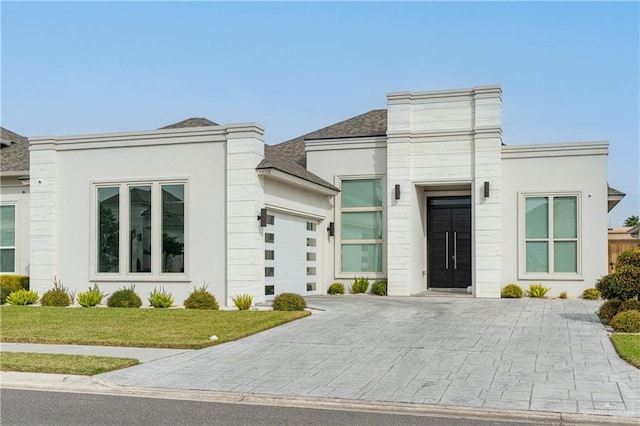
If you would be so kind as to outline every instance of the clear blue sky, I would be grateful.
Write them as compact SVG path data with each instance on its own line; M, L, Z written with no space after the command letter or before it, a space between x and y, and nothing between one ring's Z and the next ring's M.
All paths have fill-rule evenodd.
M203 116L219 123L254 121L266 126L266 142L274 144L376 108L385 108L386 92L433 90L500 84L503 90L503 141L508 144L609 140L609 182L628 195L613 212L611 224L618 227L627 216L640 213L639 187L640 13L639 2L567 3L474 3L430 2L392 3L372 2L332 3L105 2L33 3L1 2L2 67L1 125L24 135L70 134L152 129L193 116Z

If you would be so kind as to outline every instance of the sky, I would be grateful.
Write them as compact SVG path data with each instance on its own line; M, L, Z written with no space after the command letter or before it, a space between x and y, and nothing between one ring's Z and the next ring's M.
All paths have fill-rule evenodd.
M217 123L256 122L264 126L267 144L278 143L376 108L385 108L387 92L422 91L500 84L503 92L503 142L509 145L562 142L609 141L609 183L628 195L611 213L610 226L620 226L626 217L640 214L640 88L640 3L632 2L226 2L0 2L1 26L1 126L26 136L79 134L154 129L191 117L205 117Z

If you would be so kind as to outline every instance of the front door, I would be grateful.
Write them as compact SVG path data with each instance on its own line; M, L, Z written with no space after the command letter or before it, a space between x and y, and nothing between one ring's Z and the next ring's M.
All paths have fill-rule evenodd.
M471 197L431 197L427 199L427 224L428 288L459 289L466 288L471 285Z

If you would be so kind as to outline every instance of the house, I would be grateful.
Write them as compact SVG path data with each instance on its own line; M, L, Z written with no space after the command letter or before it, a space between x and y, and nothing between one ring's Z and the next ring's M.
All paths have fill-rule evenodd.
M30 169L3 174L2 203L15 211L14 229L3 220L3 233L18 235L14 271L31 274L31 287L41 292L49 288L54 274L70 289L83 290L96 281L107 293L131 283L142 296L160 285L172 293L179 304L195 286L206 285L222 303L231 304L232 295L248 293L261 302L283 292L322 295L333 281L350 282L357 275L388 282L389 295L406 296L430 290L469 292L476 297L499 297L501 287L514 281L525 287L537 281L552 288L551 296L564 291L576 297L607 272L607 213L625 195L607 186L608 142L592 142L511 146L502 142L501 89L496 86L441 91L388 93L387 108L371 111L273 146L265 145L262 126L252 123L221 125L195 117L154 131L30 138ZM4 189L5 178L13 181Z

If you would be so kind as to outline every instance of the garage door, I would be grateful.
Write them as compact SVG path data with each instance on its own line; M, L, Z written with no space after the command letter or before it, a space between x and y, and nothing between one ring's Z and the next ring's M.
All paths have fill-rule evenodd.
M288 292L304 295L317 294L317 221L292 215L280 213L268 213L267 226L264 231L265 273L265 293L267 301L278 294Z

